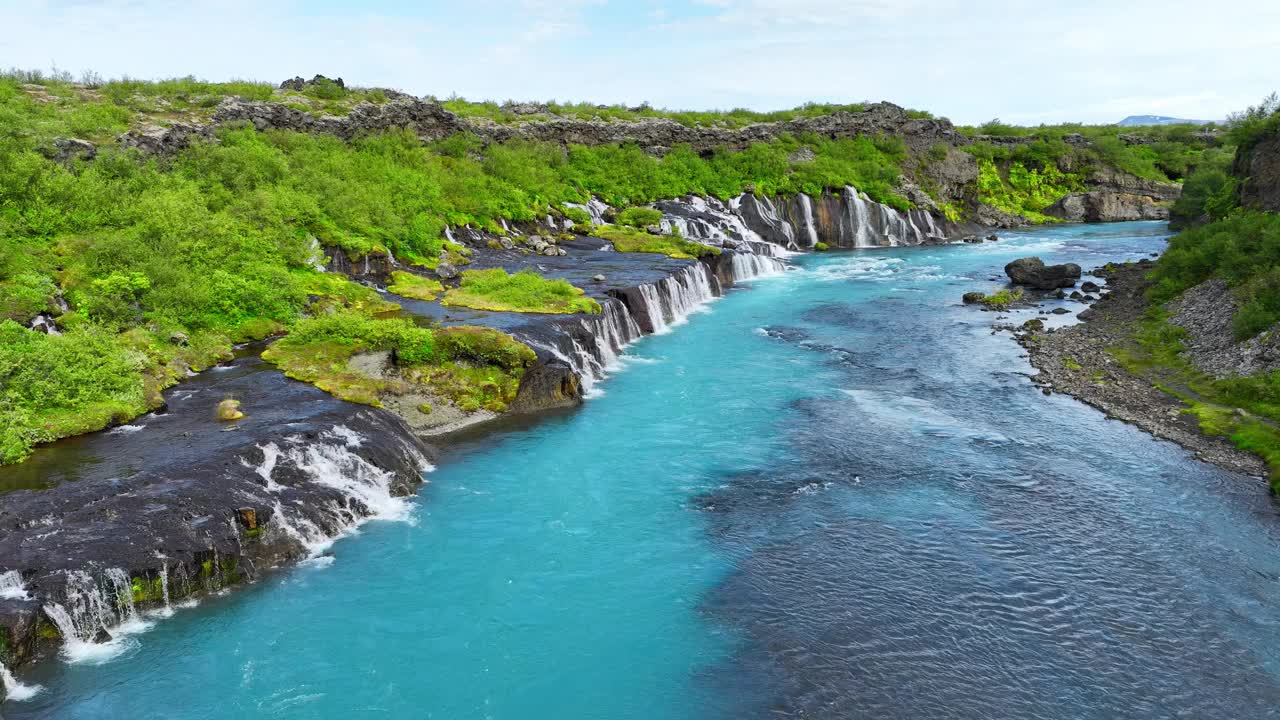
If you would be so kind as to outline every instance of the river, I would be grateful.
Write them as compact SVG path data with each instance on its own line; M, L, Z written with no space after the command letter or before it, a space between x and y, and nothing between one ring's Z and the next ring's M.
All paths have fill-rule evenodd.
M110 720L221 718L646 718L1263 718L1280 711L1280 514L1259 483L1194 461L1187 453L1063 396L1042 396L1019 346L991 329L993 315L958 303L964 291L995 288L1005 262L1026 254L1085 266L1145 257L1164 246L1164 224L1134 223L1007 232L998 243L806 255L793 271L737 288L670 333L642 339L583 409L454 444L431 474L407 520L369 523L322 558L158 622L123 653L103 663L44 663L21 678L45 689L30 701L5 703L4 717Z

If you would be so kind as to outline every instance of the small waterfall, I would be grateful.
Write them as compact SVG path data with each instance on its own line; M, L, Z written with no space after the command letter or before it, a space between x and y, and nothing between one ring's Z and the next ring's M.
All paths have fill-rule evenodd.
M604 212L609 210L609 206L596 198L592 197L586 204L572 203L565 203L565 207L575 208L587 212L589 215L593 224L600 225L606 224L604 217Z
M4 690L3 699L18 702L29 700L44 689L38 685L25 685L17 680L6 666L0 663L0 685Z
M131 583L127 572L116 567L104 572L108 584L107 590L88 573L83 571L66 571L65 603L49 603L42 606L46 615L60 631L63 639L63 656L70 662L103 662L116 656L128 648L126 636L148 630L152 625L139 618L133 602Z
M601 302L602 312L597 316L583 316L558 327L559 333L552 337L518 337L527 344L543 351L563 362L579 376L586 395L590 397L596 384L606 378L608 373L616 368L625 347L643 335L640 328L623 303L613 300Z
M702 305L717 296L712 288L707 270L701 263L694 263L674 275L665 278L658 283L658 290L671 314L664 328L668 330L673 326L681 324Z
M806 194L799 194L799 200L802 208L804 225L809 239L809 247L815 247L819 241L814 219L812 199Z
M870 215L867 205L867 201L863 199L858 191L853 186L845 186L844 198L848 211L849 228L853 235L855 248L866 248L874 246L870 222Z
M662 304L662 296L657 286L650 284L646 284L638 287L646 307L647 313L654 328L654 334L663 334L669 331L668 323L666 319L667 314Z
M281 452L279 447L276 443L270 442L264 445L255 446L263 453L263 462L257 466L252 465L247 459L241 457L241 464L254 470L259 476L263 478L266 489L271 492L280 492L284 488L273 480L272 474L280 458Z
M7 571L0 573L0 599L19 600L26 600L30 599L21 575L18 571Z
M171 602L168 574L168 567L167 560L162 563L162 568L160 576L164 607L160 614L164 617L171 617L174 612Z
M785 272L786 266L783 262L775 258L749 253L733 253L731 259L734 283L779 274Z

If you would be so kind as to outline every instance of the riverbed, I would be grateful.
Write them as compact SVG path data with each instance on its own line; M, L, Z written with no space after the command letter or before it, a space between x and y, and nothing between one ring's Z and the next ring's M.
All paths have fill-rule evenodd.
M994 315L958 302L965 291L996 289L1007 261L1027 255L1089 267L1158 253L1168 235L1164 223L1131 223L1027 230L979 245L885 249L799 256L786 274L743 284L668 332L638 341L583 408L449 445L405 518L368 523L318 560L173 614L104 662L44 663L20 678L44 689L28 701L4 703L4 717L112 720L148 718L718 718L787 717L963 718L1270 717L1280 703L1280 513L1256 479L1228 473L1066 397L1041 395L1020 347L992 329ZM1070 321L1024 309L1009 317Z

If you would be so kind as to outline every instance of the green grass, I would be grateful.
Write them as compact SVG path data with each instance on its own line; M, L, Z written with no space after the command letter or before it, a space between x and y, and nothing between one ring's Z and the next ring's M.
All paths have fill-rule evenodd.
M639 252L663 254L673 258L694 259L707 255L720 255L720 249L689 241L674 235L652 235L642 231L624 227L604 226L595 228L593 234L611 242L618 252Z
M618 215L617 220L617 224L638 228L644 228L651 225L656 225L661 221L663 216L661 211L653 208L643 207L631 207L623 209Z
M444 291L442 284L437 280L421 276L413 273L401 271L394 271L391 276L393 281L387 288L389 292L409 298L428 301L433 300Z
M523 270L511 275L501 268L484 270L470 270L462 273L460 286L446 291L442 304L494 311L565 314L579 313L596 314L602 312L598 301L585 296L584 291L563 280L547 279L530 270Z
M1157 306L1141 322L1129 342L1110 348L1109 352L1129 371L1147 379L1164 391L1182 400L1188 406L1182 411L1196 416L1201 430L1207 434L1228 437L1237 447L1262 457L1271 469L1271 486L1280 492L1280 432L1276 425L1280 420L1280 372L1244 377L1216 379L1198 370L1183 355L1185 330L1168 322L1168 314Z

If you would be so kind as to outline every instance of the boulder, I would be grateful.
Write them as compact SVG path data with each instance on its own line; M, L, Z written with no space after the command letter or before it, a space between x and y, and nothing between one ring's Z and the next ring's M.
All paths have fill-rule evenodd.
M452 279L458 277L459 273L458 269L452 264L442 260L439 262L435 271L437 276L442 279Z
M1099 292L1100 288L1097 284L1091 281L1086 281L1080 284L1080 288L1083 292L1090 293L1094 293Z
M984 293L980 292L968 292L963 295L962 300L965 304L973 304L982 302L986 297Z
M602 274L597 274L592 277L592 280L598 282L602 282L606 281L606 276Z
M1052 310L1051 313L1057 315L1069 314L1071 312L1067 308L1057 307Z
M95 158L97 154L97 148L94 144L87 141L75 138L58 137L53 139L51 146L41 148L41 153L50 159L65 164L73 160L77 159L89 161Z
M1039 257L1025 257L1009 263L1005 266L1005 271L1013 283L1043 290L1050 290L1075 286L1082 273L1080 266L1073 263L1048 266Z

